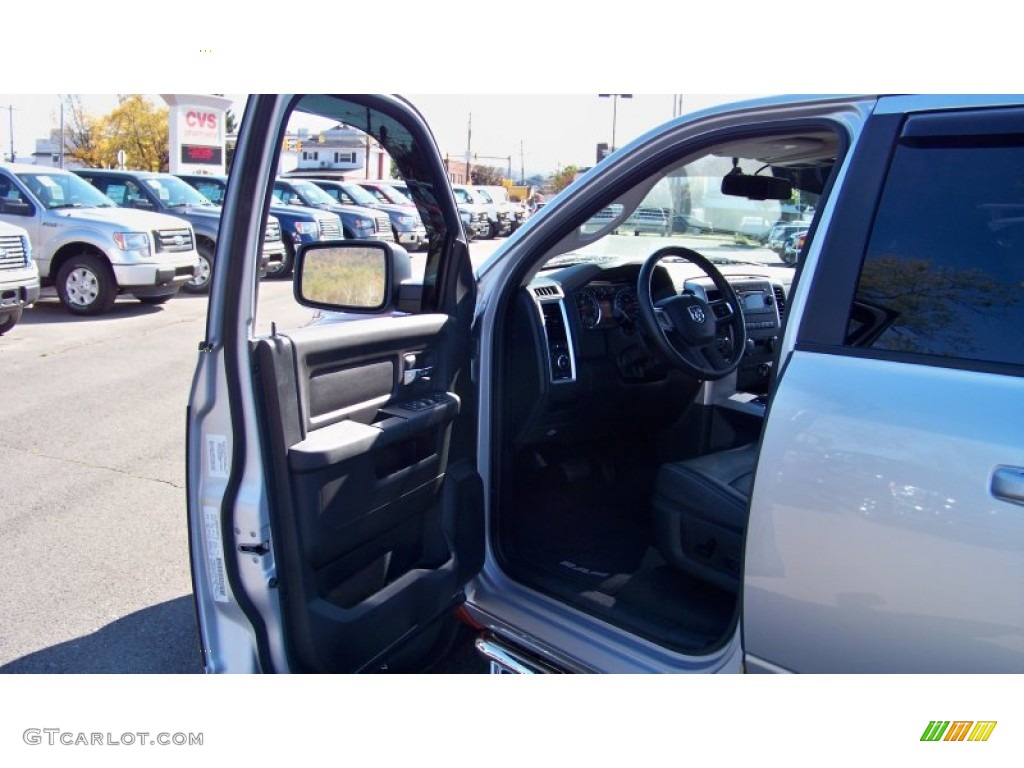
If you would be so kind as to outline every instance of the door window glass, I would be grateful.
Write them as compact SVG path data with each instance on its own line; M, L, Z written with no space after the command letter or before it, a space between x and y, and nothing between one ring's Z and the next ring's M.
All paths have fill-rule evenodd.
M847 329L847 345L895 352L1024 365L1024 345L1019 344L1019 330L1024 324L1024 306L1019 298L1024 276L1024 148L1018 146L953 146L948 143L936 146L898 146L871 235Z
M0 213L5 214L27 216L33 215L35 211L34 207L28 200L19 188L7 177L0 173Z

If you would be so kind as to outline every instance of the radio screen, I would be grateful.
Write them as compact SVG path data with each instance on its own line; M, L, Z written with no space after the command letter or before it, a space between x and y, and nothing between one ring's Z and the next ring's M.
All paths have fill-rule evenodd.
M757 312L766 310L765 295L760 292L742 294L742 302L744 310Z

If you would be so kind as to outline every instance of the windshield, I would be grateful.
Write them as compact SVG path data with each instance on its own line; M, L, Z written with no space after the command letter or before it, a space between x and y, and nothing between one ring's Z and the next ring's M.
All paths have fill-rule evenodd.
M193 187L174 176L146 177L142 182L160 201L165 207L174 208L187 206L212 207L212 203Z
M811 156L789 167L781 163L774 167L762 157L736 157L736 150L748 149L748 145L709 148L703 156L691 157L674 166L668 167L596 210L550 256L542 269L554 269L581 263L605 264L621 259L639 261L665 246L681 246L707 257L714 265L760 274L792 272L806 244L784 236L807 230L819 205L820 195L834 160L833 151L838 142L823 132L821 136L791 140L822 147L819 157ZM721 192L725 176L741 174L747 176L774 176L792 183L792 193L787 199L760 199ZM774 152L781 143L768 138L760 142L748 142L754 151ZM482 273L490 266L490 261L481 266Z
M385 184L383 184L379 187L389 203L401 205L413 205L412 200L394 188Z
M457 202L471 204L475 202L474 200L467 191L463 189L455 188L453 191Z
M215 205L221 205L226 193L226 186L223 182L205 179L200 180L194 180L187 182L194 187L208 200Z
M377 206L378 202L377 198L365 189L356 184L344 184L340 186L354 201L358 205L368 206L372 208Z
M116 207L113 201L83 179L71 173L23 173L18 176L46 209L97 207Z
M290 183L294 190L302 197L304 202L314 205L333 205L337 203L329 194L311 182L299 181Z
M480 196L484 202L490 204L494 202L489 194L485 191L481 189L476 190L476 194Z

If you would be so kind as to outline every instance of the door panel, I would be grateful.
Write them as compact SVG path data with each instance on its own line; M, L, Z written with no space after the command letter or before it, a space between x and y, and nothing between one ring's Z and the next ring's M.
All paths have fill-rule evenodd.
M208 322L190 399L188 495L194 589L207 668L216 671L356 671L376 668L384 662L415 667L432 648L440 621L462 597L462 585L479 570L483 550L482 485L475 468L475 415L470 377L470 333L476 290L464 235L441 156L424 120L407 101L392 95L253 95L247 103L222 216ZM309 127L313 115L364 146L380 148L409 185L429 236L423 271L412 278L407 253L388 251L391 267L385 278L386 306L373 313L336 315L292 330L295 314L257 318L258 277L246 255L259 247L286 136ZM278 296L260 306L278 312Z
M460 471L445 494L450 432L460 409L460 398L451 391L453 348L459 343L454 321L444 314L344 322L302 329L255 342L262 392L279 394L277 398L264 397L265 429L274 464L287 469L278 473L274 509L275 549L282 564L281 596L295 661L302 670L355 671L370 665L407 636L438 617L460 593L463 569L452 545L460 530L480 530L483 505L477 473Z
M992 470L1001 464L1024 463L1018 428L1024 421L1024 383L1021 378L799 352L791 360L774 402L762 448L747 539L744 626L746 651L753 656L799 672L1003 673L1024 671L1024 550L1024 509L990 494Z

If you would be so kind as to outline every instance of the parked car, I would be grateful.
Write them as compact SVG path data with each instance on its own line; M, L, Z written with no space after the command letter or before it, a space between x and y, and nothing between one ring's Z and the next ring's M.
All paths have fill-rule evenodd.
M807 241L808 233L808 229L804 228L793 232L787 237L780 254L782 261L787 264L792 265L796 263Z
M452 187L457 201L473 214L483 213L482 217L477 215L475 219L476 223L475 229L479 237L489 239L499 236L505 236L511 232L512 224L508 211L484 196L479 190L469 185L456 185Z
M394 241L390 218L386 213L362 207L342 205L314 183L306 179L278 177L273 186L273 197L280 205L314 208L334 213L341 219L342 227L341 237L348 239L362 239ZM271 277L283 278L288 277L292 271L290 265L288 269L270 273Z
M672 217L672 224L671 228L673 233L692 234L697 235L710 234L714 234L715 230L714 226L710 223L698 217L688 214L674 214Z
M390 180L359 180L357 183L376 198L382 203L405 206L415 208L415 204L411 198L406 194L406 190L400 188Z
M426 230L420 217L414 206L385 203L357 183L327 179L314 178L310 180L333 198L338 204L373 209L386 213L390 218L395 241L407 249L416 251L427 247Z
M490 230L486 217L486 213L477 206L471 203L464 203L458 200L457 204L462 225L467 238L469 242L485 235ZM386 184L387 189L398 193L411 201L413 196L407 184L403 180L387 179ZM360 182L361 186L373 193L381 182Z
M270 206L270 212L280 225L281 237L285 250L282 260L266 265L267 276L273 278L290 274L294 263L295 250L301 243L340 239L342 231L340 216L324 210L296 205L280 205L275 203ZM228 177L224 175L179 175L184 181L192 186L214 205L222 205L226 194Z
M671 224L669 216L669 209L651 205L642 206L633 211L628 211L624 206L616 204L607 206L594 213L583 226L583 231L587 233L604 231L609 225L613 225L610 231L614 234L621 235L630 234L634 235L651 234L667 237L671 232Z
M474 186L480 194L485 196L507 213L507 217L510 223L510 231L513 232L523 224L528 216L525 203L513 201L508 190L504 186L494 185Z
M809 227L810 221L778 221L770 230L767 240L767 246L782 257L787 243L791 236L800 231L806 231Z
M499 236L506 236L514 230L516 223L515 209L505 194L504 199L500 198L493 187L487 188L477 186L469 187L475 198L484 206L487 213L488 221L488 232L486 236L492 239Z
M73 171L121 207L173 215L189 222L196 236L196 249L199 254L199 265L193 278L184 284L183 291L200 294L208 292L212 276L222 209L201 195L190 185L171 174L132 170L119 170L84 168ZM265 226L262 248L259 255L261 275L282 262L285 252L279 222L271 215Z
M234 159L227 241L240 250L273 180L267 167L293 110L379 135L422 206L432 194L426 273L415 279L405 250L378 241L315 243L300 249L295 266L297 302L325 312L317 323L260 334L249 324L257 287L238 253L224 253L228 273L209 309L210 352L199 356L189 406L187 493L193 581L204 661L210 672L338 672L416 668L434 657L452 631L451 609L478 632L477 647L499 672L1024 673L1024 515L1024 344L1023 259L985 212L1019 204L1024 103L1019 96L771 97L685 115L634 140L565 190L524 230L473 271L442 158L420 113L398 96L254 95ZM714 193L742 216L774 218L793 198L815 208L813 234L792 290L767 266L716 267L717 239L687 247L661 239L612 237L615 226L640 207L655 207L682 178L695 205ZM619 212L596 228L581 228L613 205Z
M671 235L672 228L669 209L658 206L640 206L626 220L619 230L631 231L636 236L643 234L654 234L664 237Z
M119 294L131 294L145 304L162 304L177 294L182 285L194 278L199 262L192 226L180 218L150 212L122 210L93 186L66 170L5 162L0 165L0 220L20 226L28 231L43 290L53 288L65 308L73 314L92 315L109 312Z
M771 226L768 220L761 216L747 216L742 219L738 228L735 233L735 239L737 243L744 244L764 245L767 241Z
M0 336L14 328L21 319L24 309L30 308L39 297L40 283L38 267L32 257L32 251L28 232L23 228L0 221Z
M467 233L472 233L470 238L485 238L490 237L491 227L488 213L485 207L469 189L463 186L453 186L452 189L465 226L468 226Z

